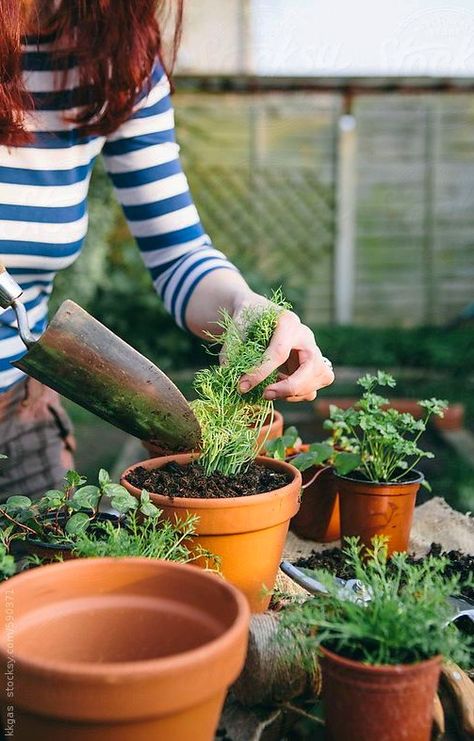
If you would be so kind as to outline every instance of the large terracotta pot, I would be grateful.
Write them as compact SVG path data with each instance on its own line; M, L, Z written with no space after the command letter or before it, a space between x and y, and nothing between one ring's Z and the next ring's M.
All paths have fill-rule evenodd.
M291 480L288 485L270 492L249 496L217 499L189 498L170 498L163 492L149 492L153 503L163 511L163 517L174 522L176 518L183 519L189 514L198 516L196 535L191 545L200 546L221 558L221 572L226 579L239 588L246 596L253 612L265 612L271 598L267 591L273 588L281 559L290 519L298 511L301 486L301 474L293 466L281 461L260 457L256 461L277 471L291 474ZM149 470L161 467L173 461L181 465L188 465L197 458L198 454L179 454L150 460L133 465L121 476L121 484L137 498L141 491L126 481L127 474L139 465Z
M371 666L341 657L326 649L322 649L321 665L326 724L330 741L347 741L351 739L361 741L430 741L433 718L433 705L438 684L441 666L441 656L413 664L387 666Z
M247 647L249 612L245 599L221 578L203 571L163 561L138 558L83 559L53 564L23 573L0 586L0 599L6 613L0 627L0 654L2 675L11 670L14 699L14 738L18 741L167 741L212 741L227 689L241 671ZM13 705L13 699L1 698L4 728L9 728L9 705Z
M407 551L417 492L424 477L418 471L412 471L408 482L386 483L377 483L335 474L340 500L341 537L358 536L363 544L369 546L374 535L383 535L388 537L388 554L398 551Z
M340 512L337 485L332 467L327 466L312 466L302 473L303 486L300 509L292 519L290 523L290 529L300 537L322 543L332 542L340 539ZM308 452L310 446L304 443L298 453ZM291 458L287 458L290 463Z

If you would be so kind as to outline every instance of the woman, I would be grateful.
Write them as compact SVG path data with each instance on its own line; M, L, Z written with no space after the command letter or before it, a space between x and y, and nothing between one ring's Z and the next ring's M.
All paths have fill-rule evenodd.
M48 300L56 273L70 265L79 254L87 230L87 190L95 158L101 153L133 234L163 302L179 325L202 337L224 307L234 316L250 305L263 305L267 300L253 292L234 266L214 248L203 230L178 159L168 77L165 70L159 13L166 4L153 0L0 0L0 258L23 289L32 333L40 335L45 328ZM66 468L72 465L73 444L68 420L54 392L26 378L9 364L25 351L16 331L13 313L9 309L0 316L0 451L9 457L0 476L0 496L16 493L36 495L59 484ZM291 312L282 314L263 365L240 380L242 394L266 378L276 368L280 368L280 379L266 388L265 395L268 399L314 400L317 390L334 381L330 364L322 356L311 331ZM179 35L182 3L174 0L177 19L174 49Z

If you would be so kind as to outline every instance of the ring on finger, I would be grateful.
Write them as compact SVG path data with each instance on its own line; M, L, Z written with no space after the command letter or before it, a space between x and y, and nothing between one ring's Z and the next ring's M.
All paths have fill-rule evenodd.
M333 365L331 361L326 357L322 356L322 362L331 370L333 370Z

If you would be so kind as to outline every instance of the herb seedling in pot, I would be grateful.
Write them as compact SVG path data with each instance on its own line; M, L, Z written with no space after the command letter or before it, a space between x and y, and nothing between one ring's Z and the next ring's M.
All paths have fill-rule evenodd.
M286 643L295 646L309 668L313 666L315 653L321 650L326 721L332 738L338 741L353 738L397 740L401 738L429 740L431 731L433 706L442 658L451 659L462 664L468 662L473 640L448 623L453 614L448 597L460 592L462 586L457 576L447 578L444 574L447 561L442 558L427 557L422 563L412 564L405 553L394 553L389 564L385 538L375 538L368 549L363 549L356 539L350 539L344 552L350 568L363 584L370 595L370 601L349 600L328 570L315 571L314 576L327 588L327 594L313 598L282 613L282 631L290 631L293 640Z
M363 389L363 395L357 405L346 410L331 406L329 419L324 426L331 431L335 446L343 437L352 452L343 459L344 469L339 469L335 463L341 510L341 536L359 536L364 544L369 545L374 535L386 535L389 539L389 552L406 550L408 543L417 490L425 477L415 469L422 458L432 458L433 454L420 448L419 441L432 415L442 416L448 403L434 398L418 402L419 406L425 410L424 418L419 419L390 407L387 399L377 393L377 387L396 387L395 379L388 373L379 370L376 375L367 374L357 381Z
M120 481L137 497L142 487L150 492L152 500L163 512L163 516L174 521L189 513L199 518L195 543L220 556L223 575L244 591L254 612L266 609L275 579L290 518L298 510L301 476L296 469L284 462L256 457L260 446L259 434L268 417L273 416L273 402L263 398L263 389L277 377L270 378L243 396L238 389L239 381L244 374L261 365L281 313L290 307L277 292L267 306L245 310L238 323L224 311L220 323L222 334L210 338L222 344L223 363L198 372L195 378L195 388L198 398L191 404L202 429L202 447L198 454L175 455L146 461L125 472ZM258 553L265 553L265 559L258 559Z

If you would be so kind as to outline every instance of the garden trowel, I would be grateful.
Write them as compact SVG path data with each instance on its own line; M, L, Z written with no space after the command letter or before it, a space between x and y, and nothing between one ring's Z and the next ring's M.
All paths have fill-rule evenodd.
M13 365L83 407L130 434L143 440L152 442L167 451L193 450L199 446L201 436L199 424L188 402L167 376L156 366L71 300L64 301L41 337L37 340L31 333L25 307L20 300L22 289L0 263L0 307L15 311L20 336L29 351Z

